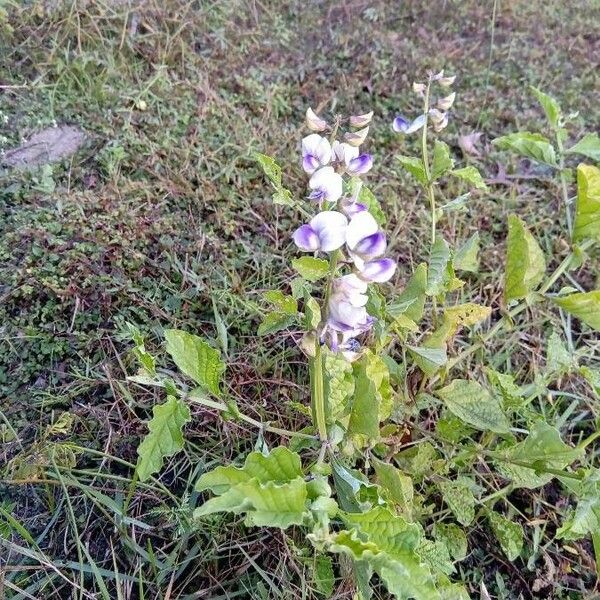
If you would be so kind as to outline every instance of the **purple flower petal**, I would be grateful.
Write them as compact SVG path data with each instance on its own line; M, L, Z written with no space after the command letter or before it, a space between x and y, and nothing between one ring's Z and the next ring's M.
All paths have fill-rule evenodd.
M365 263L360 273L361 278L371 282L382 283L388 281L393 275L396 269L396 265L395 261L389 258L383 258L381 259L375 260Z
M399 115L395 117L393 122L392 127L395 132L401 133L405 132L409 125L409 122L403 116Z
M351 175L355 176L358 175L362 175L368 172L372 168L373 164L373 159L372 155L368 154L363 154L351 160L350 160L347 168L347 172Z
M303 163L302 165L305 172L312 174L320 165L319 161L314 155L308 154L303 157Z
M385 251L387 244L385 234L380 231L361 239L352 251L364 257L370 257L374 258L382 255Z
M293 235L293 239L296 245L303 251L312 252L318 250L320 246L320 242L319 237L310 225L305 224L298 228Z

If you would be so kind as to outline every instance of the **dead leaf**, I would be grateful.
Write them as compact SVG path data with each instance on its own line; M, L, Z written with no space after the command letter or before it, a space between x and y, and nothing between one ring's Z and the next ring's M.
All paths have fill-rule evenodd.
M458 143L464 154L466 154L477 157L481 157L481 153L476 146L479 142L482 136L482 132L473 132L473 133L462 135L458 137Z

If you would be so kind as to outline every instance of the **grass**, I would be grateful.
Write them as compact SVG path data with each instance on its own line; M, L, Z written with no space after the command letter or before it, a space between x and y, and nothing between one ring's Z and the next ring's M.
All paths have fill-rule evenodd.
M194 524L190 512L200 500L192 487L200 472L225 460L234 460L260 442L261 431L194 406L185 449L149 484L138 484L125 511L137 448L153 405L162 397L125 379L136 370L125 323L135 323L143 332L150 349L161 356L162 327L179 327L217 340L215 305L228 330L228 390L249 416L299 429L306 420L297 403L307 404L306 371L292 338L256 339L262 292L290 281L288 232L296 221L289 210L273 207L251 151L275 155L281 164L296 165L302 115L309 104L330 112L376 112L371 144L377 158L375 189L391 219L392 253L399 258L398 290L426 251L421 241L428 232L427 206L392 156L413 151L412 144L393 135L388 125L396 112L416 109L409 84L428 68L443 68L459 77L456 117L444 137L459 157L458 135L481 130L483 158L468 158L492 179L503 160L488 144L499 134L540 126L541 114L526 86L532 83L556 96L567 111L580 111L580 129L599 123L600 109L593 92L597 83L598 7L592 0L497 3L496 23L492 24L492 2L373 2L326 3L174 0L131 3L74 0L67 2L6 3L0 14L3 62L0 68L0 116L7 118L0 142L8 150L30 134L56 122L80 125L88 135L86 144L73 158L32 173L4 171L0 199L0 466L0 591L13 598L318 598L313 556L300 537L244 528L239 520L220 517ZM508 564L484 530L472 533L470 558L461 564L461 575L476 591L482 579L494 598L591 598L596 591L591 547L578 543L566 551L545 535L561 498L552 491L520 494L509 509L528 523L529 564ZM488 195L475 197L467 213L455 213L441 223L450 243L482 230L482 273L473 277L480 302L497 306L501 289L500 266L508 212L516 211L535 228L543 248L562 251L556 216L561 192L546 175L513 162ZM485 353L494 368L512 367L527 381L539 370L545 330L524 331L518 326ZM598 418L598 405L573 408L574 424ZM343 563L337 573L335 598L351 598ZM304 192L299 168L286 172L287 182L297 195ZM589 262L576 280L591 287L598 273ZM561 392L583 398L579 382L566 382ZM463 190L453 187L441 190L440 202L450 200ZM565 401L553 400L544 410L562 413ZM534 308L533 320L540 324L549 316ZM598 343L587 338L592 358ZM280 438L263 433L271 445Z

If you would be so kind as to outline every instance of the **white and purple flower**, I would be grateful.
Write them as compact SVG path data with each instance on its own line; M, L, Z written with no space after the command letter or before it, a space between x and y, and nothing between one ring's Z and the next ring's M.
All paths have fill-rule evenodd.
M358 147L342 142L334 141L332 148L333 162L338 172L341 173L347 172L350 176L357 176L365 174L373 167L373 159L372 155L366 153L360 154Z
M406 118L401 115L396 116L392 124L393 130L398 133L402 133L407 135L413 133L417 131L423 127L426 121L426 115L420 115L412 121L407 120Z
M342 213L335 211L322 211L312 218L309 224L303 225L296 230L293 235L293 239L297 247L302 250L308 252L320 251L329 252L339 249L345 242L348 222L346 217Z
M326 138L321 136L316 133L313 133L303 138L302 143L302 166L306 173L311 174L321 167L329 164L332 156L332 151L330 143Z
M320 132L324 131L329 128L328 124L325 120L321 118L309 107L306 112L305 122L307 126L311 131Z
M336 202L342 196L343 190L343 181L341 175L336 173L332 166L324 166L313 173L309 181L309 186L312 191L308 197L312 200L320 202Z

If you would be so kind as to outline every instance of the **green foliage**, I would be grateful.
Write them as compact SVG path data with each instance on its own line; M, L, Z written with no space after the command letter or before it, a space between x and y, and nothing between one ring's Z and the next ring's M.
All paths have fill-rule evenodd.
M417 323L421 320L424 310L428 277L427 276L427 266L424 262L418 265L402 293L398 295L393 303L388 305L387 310L388 314L394 318L401 314Z
M325 260L308 256L303 256L292 261L292 266L302 278L310 282L314 282L326 277L329 271L329 263Z
M475 232L456 252L453 258L453 265L456 270L468 272L477 273L479 269L479 253L480 239L479 232Z
M427 295L433 296L439 294L443 289L445 278L450 257L450 250L448 245L442 236L437 236L435 241L432 246L430 256L429 267L427 277L427 286L426 291Z
M153 417L148 424L149 432L137 449L139 457L136 469L139 479L143 482L162 468L164 458L171 456L183 448L184 442L181 428L191 420L190 410L181 399L169 395L165 403L153 407Z
M559 125L562 115L560 106L556 100L549 95L532 86L530 88L533 93L543 108L547 119L551 127L556 129Z
M396 158L405 169L416 179L419 184L423 185L427 185L427 176L425 170L424 165L422 160L414 157L404 156L397 156Z
M282 185L281 167L276 163L274 159L266 155L258 153L254 153L255 160L259 163L262 168L264 173L267 177L275 190L272 196L273 202L280 205L293 206L294 203L292 197L291 192Z
M580 164L577 169L577 197L573 233L573 240L578 241L589 239L600 241L600 169L588 165Z
M512 300L524 298L537 287L544 277L545 269L545 258L538 244L521 219L515 215L510 215L508 221L507 254L505 276L505 298L507 302Z
M459 561L463 560L466 556L468 551L468 542L465 533L461 527L453 523L435 523L433 530L433 534L436 539L445 545L450 555L454 560Z
M298 310L297 300L292 296L284 295L280 290L273 290L265 293L265 299L273 305L274 310L263 317L258 329L258 335L265 335L274 333L290 326L295 320Z
M566 151L567 154L578 154L583 155L596 162L600 162L600 138L597 133L588 133L580 140Z
M523 541L524 535L522 526L518 523L505 517L498 513L493 511L487 511L487 517L491 528L498 540L502 549L510 561L516 560L521 553L523 546Z
M488 191L488 187L482 177L481 174L477 168L473 166L468 166L460 169L456 169L451 171L451 175L452 175L472 185L476 189L484 191Z
M577 293L562 297L555 297L551 299L564 310L576 317L597 331L600 331L600 290L595 290L590 292Z
M600 530L600 469L594 468L586 471L583 479L577 482L573 481L565 482L570 490L577 497L577 504L569 513L563 524L557 531L557 537L567 540L578 540L590 534L597 535Z
M167 344L166 349L179 369L201 386L216 396L221 395L220 384L222 375L226 368L221 359L220 352L212 347L200 337L180 330L171 329L164 332Z
M556 168L558 165L554 148L548 140L542 135L537 133L523 132L519 132L496 138L492 143L502 150L510 150L520 155L548 165Z
M447 481L439 482L438 486L445 502L455 516L459 523L466 526L470 524L475 518L475 499L468 481L460 480L455 481Z
M435 139L431 172L431 180L434 181L438 179L448 171L453 168L454 163L450 155L450 151L448 145L442 141Z

